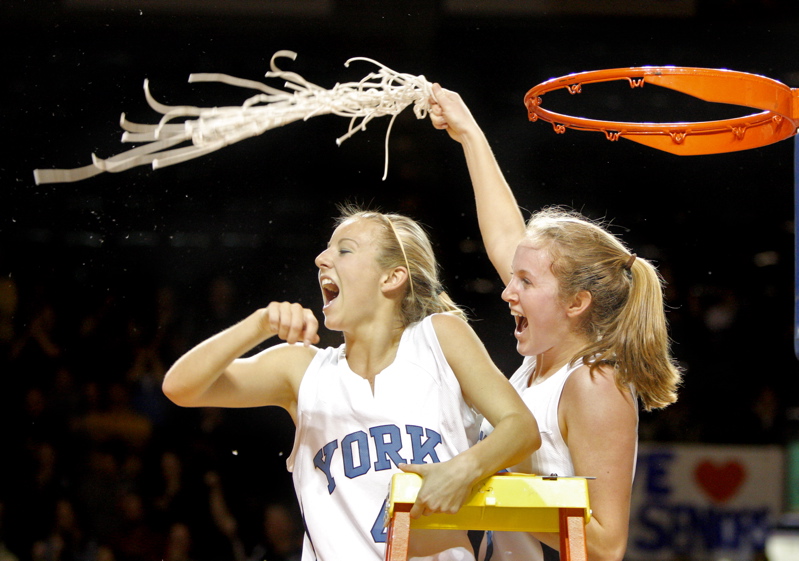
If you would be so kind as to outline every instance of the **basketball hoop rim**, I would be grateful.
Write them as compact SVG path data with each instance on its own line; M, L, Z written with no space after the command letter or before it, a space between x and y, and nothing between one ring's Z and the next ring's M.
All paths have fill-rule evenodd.
M603 131L608 139L613 140L623 137L677 154L702 154L735 151L769 144L796 134L799 123L799 91L769 77L734 70L671 66L645 66L579 72L545 81L528 91L524 98L530 121L543 120L552 124L556 132L563 133L566 129ZM642 87L647 83L675 90L709 102L730 104L762 110L746 116L720 120L658 123L598 120L561 114L542 108L542 96L550 91L565 88L572 94L582 93L582 85L628 79L631 88ZM653 139L635 138L654 135L669 136L672 144ZM684 142L689 137L704 137L700 142ZM734 142L743 139L749 130L755 130L746 142Z

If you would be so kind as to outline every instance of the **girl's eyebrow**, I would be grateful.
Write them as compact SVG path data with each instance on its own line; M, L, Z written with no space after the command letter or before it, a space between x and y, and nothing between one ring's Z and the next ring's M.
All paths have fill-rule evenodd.
M353 243L357 246L361 246L360 245L355 239L351 238L342 238L337 241L337 243L340 243L345 241L349 241ZM328 242L327 247L329 248L332 244L332 242Z
M521 268L523 269L517 269L514 273L515 276L522 277L528 279L534 283L537 279L536 275L531 272L530 270Z

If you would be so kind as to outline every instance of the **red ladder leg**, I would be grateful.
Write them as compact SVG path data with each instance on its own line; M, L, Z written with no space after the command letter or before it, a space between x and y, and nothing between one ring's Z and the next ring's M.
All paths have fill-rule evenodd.
M407 561L409 545L410 523L410 510L413 504L395 503L394 508L393 515L389 522L388 528L386 552L385 561Z
M564 508L559 509L560 543L560 557L561 561L587 561L586 539L584 513L583 509Z

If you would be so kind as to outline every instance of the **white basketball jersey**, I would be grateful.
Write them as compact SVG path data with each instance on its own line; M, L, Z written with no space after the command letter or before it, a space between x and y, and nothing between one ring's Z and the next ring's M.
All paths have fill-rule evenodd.
M535 367L535 357L525 357L523 363L509 380L535 417L539 427L542 442L541 447L524 462L514 467L513 471L542 475L575 476L570 453L561 434L558 421L558 406L564 385L570 374L582 365L582 360L578 360L573 366L567 365L545 380L530 387L528 384ZM540 542L529 534L522 532L491 532L486 535L481 548L480 561L542 561L544 557ZM490 424L483 422L482 435L487 435L493 430Z
M344 346L320 350L310 364L299 387L296 433L294 447L287 462L306 524L302 561L381 561L385 555L386 530L384 524L383 510L390 480L399 463L430 463L448 460L476 442L481 419L465 402L456 376L447 363L435 334L430 316L404 330L394 362L375 377L373 394L369 381L351 371L347 363Z
M509 380L535 417L538 423L542 442L541 447L526 461L514 467L513 471L543 475L576 476L570 453L561 433L558 420L558 408L565 383L571 374L584 364L581 358L572 365L567 364L554 374L540 383L529 386L530 379L535 367L535 357L525 357L523 363ZM521 532L488 532L484 538L479 555L480 561L548 561L559 558L557 551L547 547L546 553L541 543L529 533ZM490 424L484 422L481 431L481 438L492 430Z

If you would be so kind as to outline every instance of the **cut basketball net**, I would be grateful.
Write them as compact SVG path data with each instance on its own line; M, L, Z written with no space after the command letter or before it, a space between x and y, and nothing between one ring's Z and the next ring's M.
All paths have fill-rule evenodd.
M552 124L555 132L562 134L568 129L602 131L609 140L624 138L661 150L679 155L695 155L732 152L768 145L795 135L799 126L799 89L789 87L778 81L758 75L730 70L669 66L622 68L577 73L546 81L528 91L524 99L530 121L543 120ZM542 96L549 91L564 88L572 94L580 94L585 84L628 79L631 88L639 88L648 83L682 92L708 102L731 104L762 110L744 117L711 121L667 123L641 123L595 120L565 115L544 109L542 105Z
M385 162L383 180L388 174L388 140L395 118L411 103L416 117L423 120L427 114L433 85L423 77L398 73L371 59L360 57L348 59L345 66L357 60L375 64L379 68L359 81L339 84L328 90L309 82L296 73L280 70L274 61L281 57L296 59L296 52L279 51L272 57L266 77L284 79L286 91L255 81L242 79L222 74L191 74L188 82L218 82L262 92L245 100L241 106L221 107L167 106L156 101L150 93L148 82L144 82L145 97L151 108L163 115L158 124L141 124L128 121L123 113L119 123L123 131L122 142L145 144L104 160L92 154L92 165L71 169L34 169L35 184L75 182L106 172L118 172L142 165L150 165L155 169L187 161L292 122L326 114L350 117L348 132L337 139L337 145L365 128L372 118L391 115L385 141ZM171 121L188 118L178 124Z

